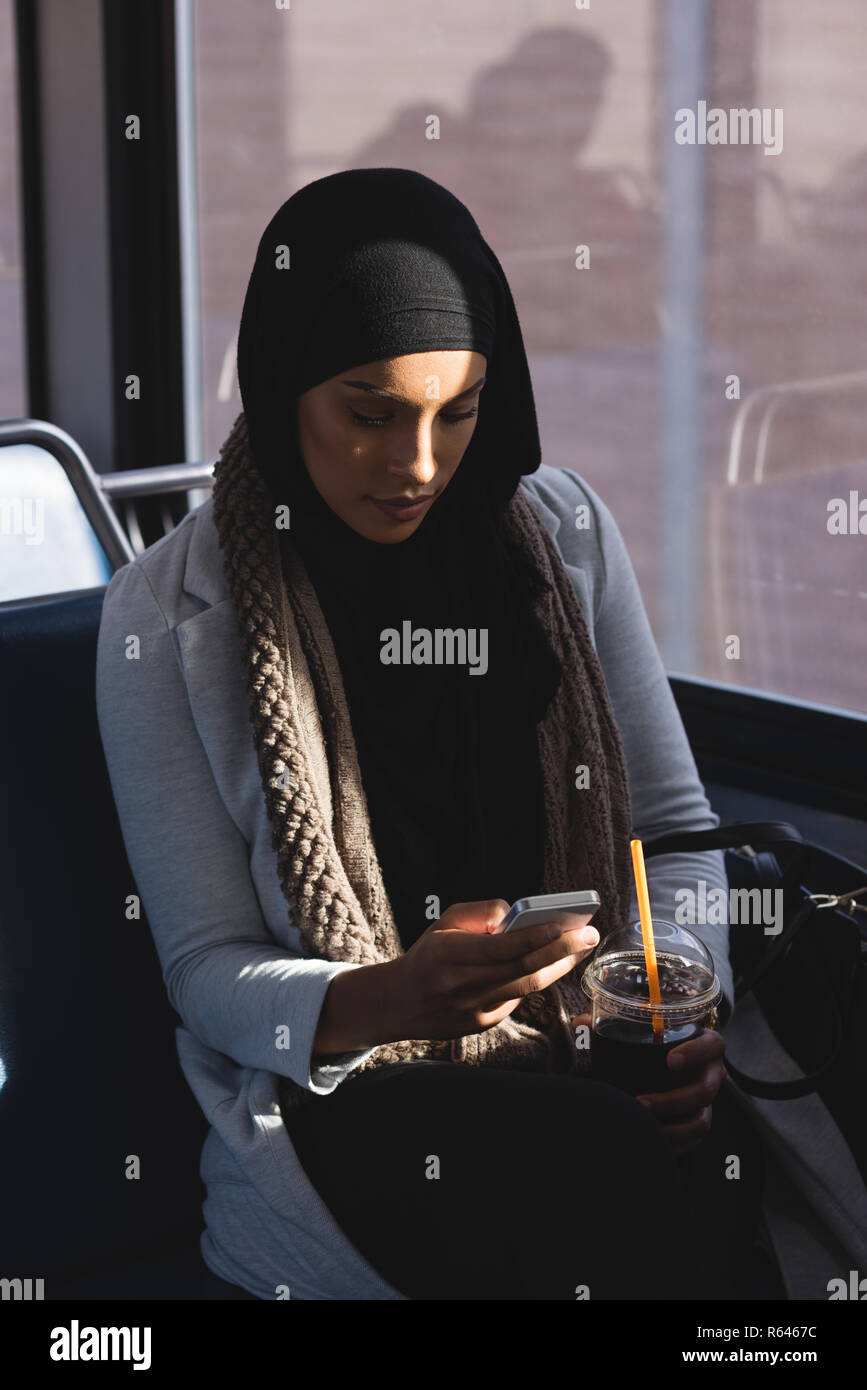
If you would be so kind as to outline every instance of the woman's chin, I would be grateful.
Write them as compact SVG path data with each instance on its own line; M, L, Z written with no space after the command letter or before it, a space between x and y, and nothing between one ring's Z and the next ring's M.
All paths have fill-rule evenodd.
M405 540L416 531L430 509L428 505L413 516L405 518L381 510L368 498L360 506L344 514L342 519L363 538L382 543L398 543Z

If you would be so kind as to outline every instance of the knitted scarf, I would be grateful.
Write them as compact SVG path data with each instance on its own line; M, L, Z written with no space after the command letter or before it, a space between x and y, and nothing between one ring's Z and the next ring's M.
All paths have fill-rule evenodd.
M237 617L253 735L282 889L306 956L366 965L395 959L403 953L371 837L370 822L337 658L319 603L298 551L290 552L290 583L284 582L273 498L250 455L245 415L241 412L222 448L214 473L213 512L228 585ZM602 902L593 920L602 940L625 919L630 896L629 853L631 810L623 750L600 667L579 602L556 546L527 497L517 489L503 518L507 540L527 554L541 579L533 613L562 663L562 678L537 732L546 816L543 882L527 885L527 894L595 888ZM348 1074L347 1081L383 1065L423 1058L534 1071L570 1072L578 1066L570 1018L586 1005L579 987L580 966L545 989L525 997L508 1018L483 1032L450 1040L412 1040L384 1043ZM314 1099L312 1093L284 1078L281 1089L291 1105ZM576 769L583 764L589 768L589 786L576 786Z

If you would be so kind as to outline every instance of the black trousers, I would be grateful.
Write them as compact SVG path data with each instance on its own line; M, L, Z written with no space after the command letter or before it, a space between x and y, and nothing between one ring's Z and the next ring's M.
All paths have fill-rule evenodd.
M660 1123L631 1097L608 1085L581 1077L419 1061L385 1067L346 1081L329 1094L283 1114L301 1164L345 1234L383 1278L410 1299L724 1299L756 1295L739 1291L738 1274L761 1211L761 1145L722 1088L713 1107L713 1128L698 1151L677 1161Z

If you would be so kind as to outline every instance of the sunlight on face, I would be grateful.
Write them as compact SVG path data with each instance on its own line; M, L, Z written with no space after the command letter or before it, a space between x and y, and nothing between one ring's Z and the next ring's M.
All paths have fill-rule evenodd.
M424 352L393 357L351 368L299 395L297 404L298 440L305 467L320 496L343 521L364 538L386 543L401 542L412 534L455 473L474 432L486 365L484 355L464 349ZM410 508L384 505L390 499L413 500Z

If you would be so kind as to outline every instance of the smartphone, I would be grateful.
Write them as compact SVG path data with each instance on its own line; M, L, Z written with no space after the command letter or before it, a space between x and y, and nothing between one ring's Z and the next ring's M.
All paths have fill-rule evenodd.
M591 919L600 905L600 898L594 890L532 896L515 902L503 920L496 928L497 933L511 931L546 921L564 920L564 927L568 925L565 919L567 913Z

